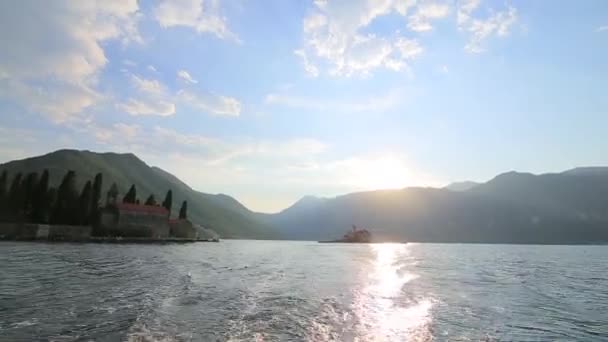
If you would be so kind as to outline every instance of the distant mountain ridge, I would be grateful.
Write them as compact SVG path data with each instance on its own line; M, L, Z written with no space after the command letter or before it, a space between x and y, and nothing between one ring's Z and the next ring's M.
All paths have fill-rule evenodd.
M592 167L575 169L553 174L534 175L529 173L509 172L497 176L488 182L458 189L412 188L363 192L344 195L310 204L310 200L305 201L305 206L300 201L277 214L266 217L267 222L278 230L287 238L321 240L339 237L353 224L370 229L376 239L398 241L513 243L608 243L608 167Z
M464 181L460 182L455 182L448 185L444 188L453 191L467 191L479 185L481 183L470 181Z
M89 151L67 150L60 150L41 156L12 161L0 165L0 170L7 170L11 178L18 172L36 172L41 173L44 168L48 169L50 174L50 184L55 187L60 183L61 179L68 170L76 171L78 190L88 180L93 178L97 172L103 173L103 185L102 194L105 201L105 194L113 182L117 183L120 193L124 194L132 183L136 185L138 196L143 202L149 194L154 194L157 200L161 202L169 188L173 191L173 212L175 216L181 202L187 199L189 206L189 218L194 222L216 231L223 237L248 238L271 238L276 236L268 225L258 219L256 215L234 199L226 195L213 195L195 191L186 184L173 175L157 167L151 167L133 154L99 153Z

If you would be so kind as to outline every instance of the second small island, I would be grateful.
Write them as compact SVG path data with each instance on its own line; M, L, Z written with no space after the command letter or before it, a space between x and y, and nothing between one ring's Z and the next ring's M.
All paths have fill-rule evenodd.
M359 229L353 224L352 230L348 232L340 239L335 240L317 241L320 243L371 243L371 235L369 231L365 229Z

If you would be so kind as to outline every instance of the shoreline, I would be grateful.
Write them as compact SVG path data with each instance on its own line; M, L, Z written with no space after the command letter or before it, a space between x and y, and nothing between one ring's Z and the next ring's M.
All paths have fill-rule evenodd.
M9 238L0 236L0 241L25 242L54 243L98 243L121 244L179 244L203 242L219 242L219 240L204 240L181 238L166 238L160 239L131 237L127 238L121 237L92 237L85 239L37 239L15 238Z

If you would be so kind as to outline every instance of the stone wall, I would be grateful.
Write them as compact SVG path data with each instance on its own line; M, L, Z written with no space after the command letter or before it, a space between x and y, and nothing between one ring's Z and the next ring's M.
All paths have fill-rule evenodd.
M117 228L127 236L157 238L165 238L169 236L169 232L170 230L167 217L145 213L121 211L118 218Z
M7 240L48 240L71 241L79 241L88 240L91 236L91 226L50 225L22 223L0 223L0 239Z
M170 234L172 237L192 239L198 239L198 231L194 225L190 221L186 220L174 220L170 222Z

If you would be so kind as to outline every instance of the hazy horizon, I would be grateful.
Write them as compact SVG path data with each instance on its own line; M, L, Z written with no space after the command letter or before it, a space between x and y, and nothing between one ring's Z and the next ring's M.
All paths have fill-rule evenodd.
M535 173L560 172L577 167L607 165L608 142L604 132L608 124L608 62L608 2L490 1L344 1L217 1L213 0L84 2L56 1L42 4L38 1L0 2L0 36L4 44L0 57L0 158L2 162L44 154L61 148L133 153L149 164L170 172L198 191L229 194L257 212L278 212L306 195L329 197L360 191L415 186L441 187L461 180L482 182L509 170Z

